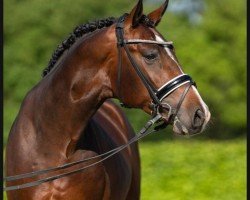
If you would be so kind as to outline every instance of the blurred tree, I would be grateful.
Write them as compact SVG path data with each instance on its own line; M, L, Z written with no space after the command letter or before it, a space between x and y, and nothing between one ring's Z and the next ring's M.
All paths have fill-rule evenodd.
M202 25L202 29L203 33L206 37L207 45L204 49L207 55L206 60L202 60L203 69L205 69L203 76L204 80L207 84L207 98L213 108L215 121L216 125L213 129L217 129L222 136L224 134L235 135L246 133L246 1L231 1L221 0L221 1L214 3L207 1L208 8L204 16L204 22ZM217 133L213 130L215 136Z

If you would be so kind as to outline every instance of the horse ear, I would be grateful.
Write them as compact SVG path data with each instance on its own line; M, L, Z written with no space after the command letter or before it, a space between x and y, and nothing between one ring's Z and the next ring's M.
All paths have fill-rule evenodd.
M132 27L136 27L139 23L139 21L143 13L143 0L139 0L137 4L132 10L130 13L127 18L128 22L128 23L132 25Z
M148 13L148 18L152 20L154 22L154 26L157 26L161 20L161 19L165 12L168 6L169 0L166 0L164 4L159 8L149 14Z

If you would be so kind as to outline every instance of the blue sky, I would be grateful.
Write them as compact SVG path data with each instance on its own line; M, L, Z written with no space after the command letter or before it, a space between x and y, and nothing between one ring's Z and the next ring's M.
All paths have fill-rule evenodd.
M173 12L177 14L182 13L182 14L186 14L189 18L190 22L195 23L199 23L202 19L202 13L205 8L205 4L204 0L170 0L169 4L168 11ZM165 1L163 0L145 0L145 3L148 4L155 4L160 5Z

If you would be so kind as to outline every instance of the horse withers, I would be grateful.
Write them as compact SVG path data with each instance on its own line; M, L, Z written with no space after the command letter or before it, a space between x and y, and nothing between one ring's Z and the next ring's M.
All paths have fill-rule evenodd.
M147 15L143 15L143 4L140 0L130 13L124 15L118 19L109 18L78 26L69 37L56 49L48 66L43 72L44 77L26 96L10 132L6 149L6 177L11 177L52 168L85 159L89 161L69 167L61 167L59 171L51 171L47 174L41 174L6 181L8 199L28 200L63 199L77 200L88 199L140 199L140 160L137 142L121 152L102 162L99 155L126 143L135 135L126 117L120 108L108 99L117 98L125 105L132 108L140 108L153 117L160 116L161 121L167 124L172 124L174 132L181 135L190 135L202 132L211 117L208 108L201 98L191 77L184 74L175 55L172 42L166 40L156 29L168 5L168 0L159 8ZM47 177L56 176L84 167L89 167L83 172L45 181ZM33 182L38 183L34 187ZM92 166L95 162L99 163Z

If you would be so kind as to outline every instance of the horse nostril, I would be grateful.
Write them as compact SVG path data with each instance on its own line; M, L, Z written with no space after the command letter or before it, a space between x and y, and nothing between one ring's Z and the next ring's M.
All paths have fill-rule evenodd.
M193 126L196 128L201 127L203 124L205 120L205 116L203 112L199 109L198 108L194 115L193 122Z

